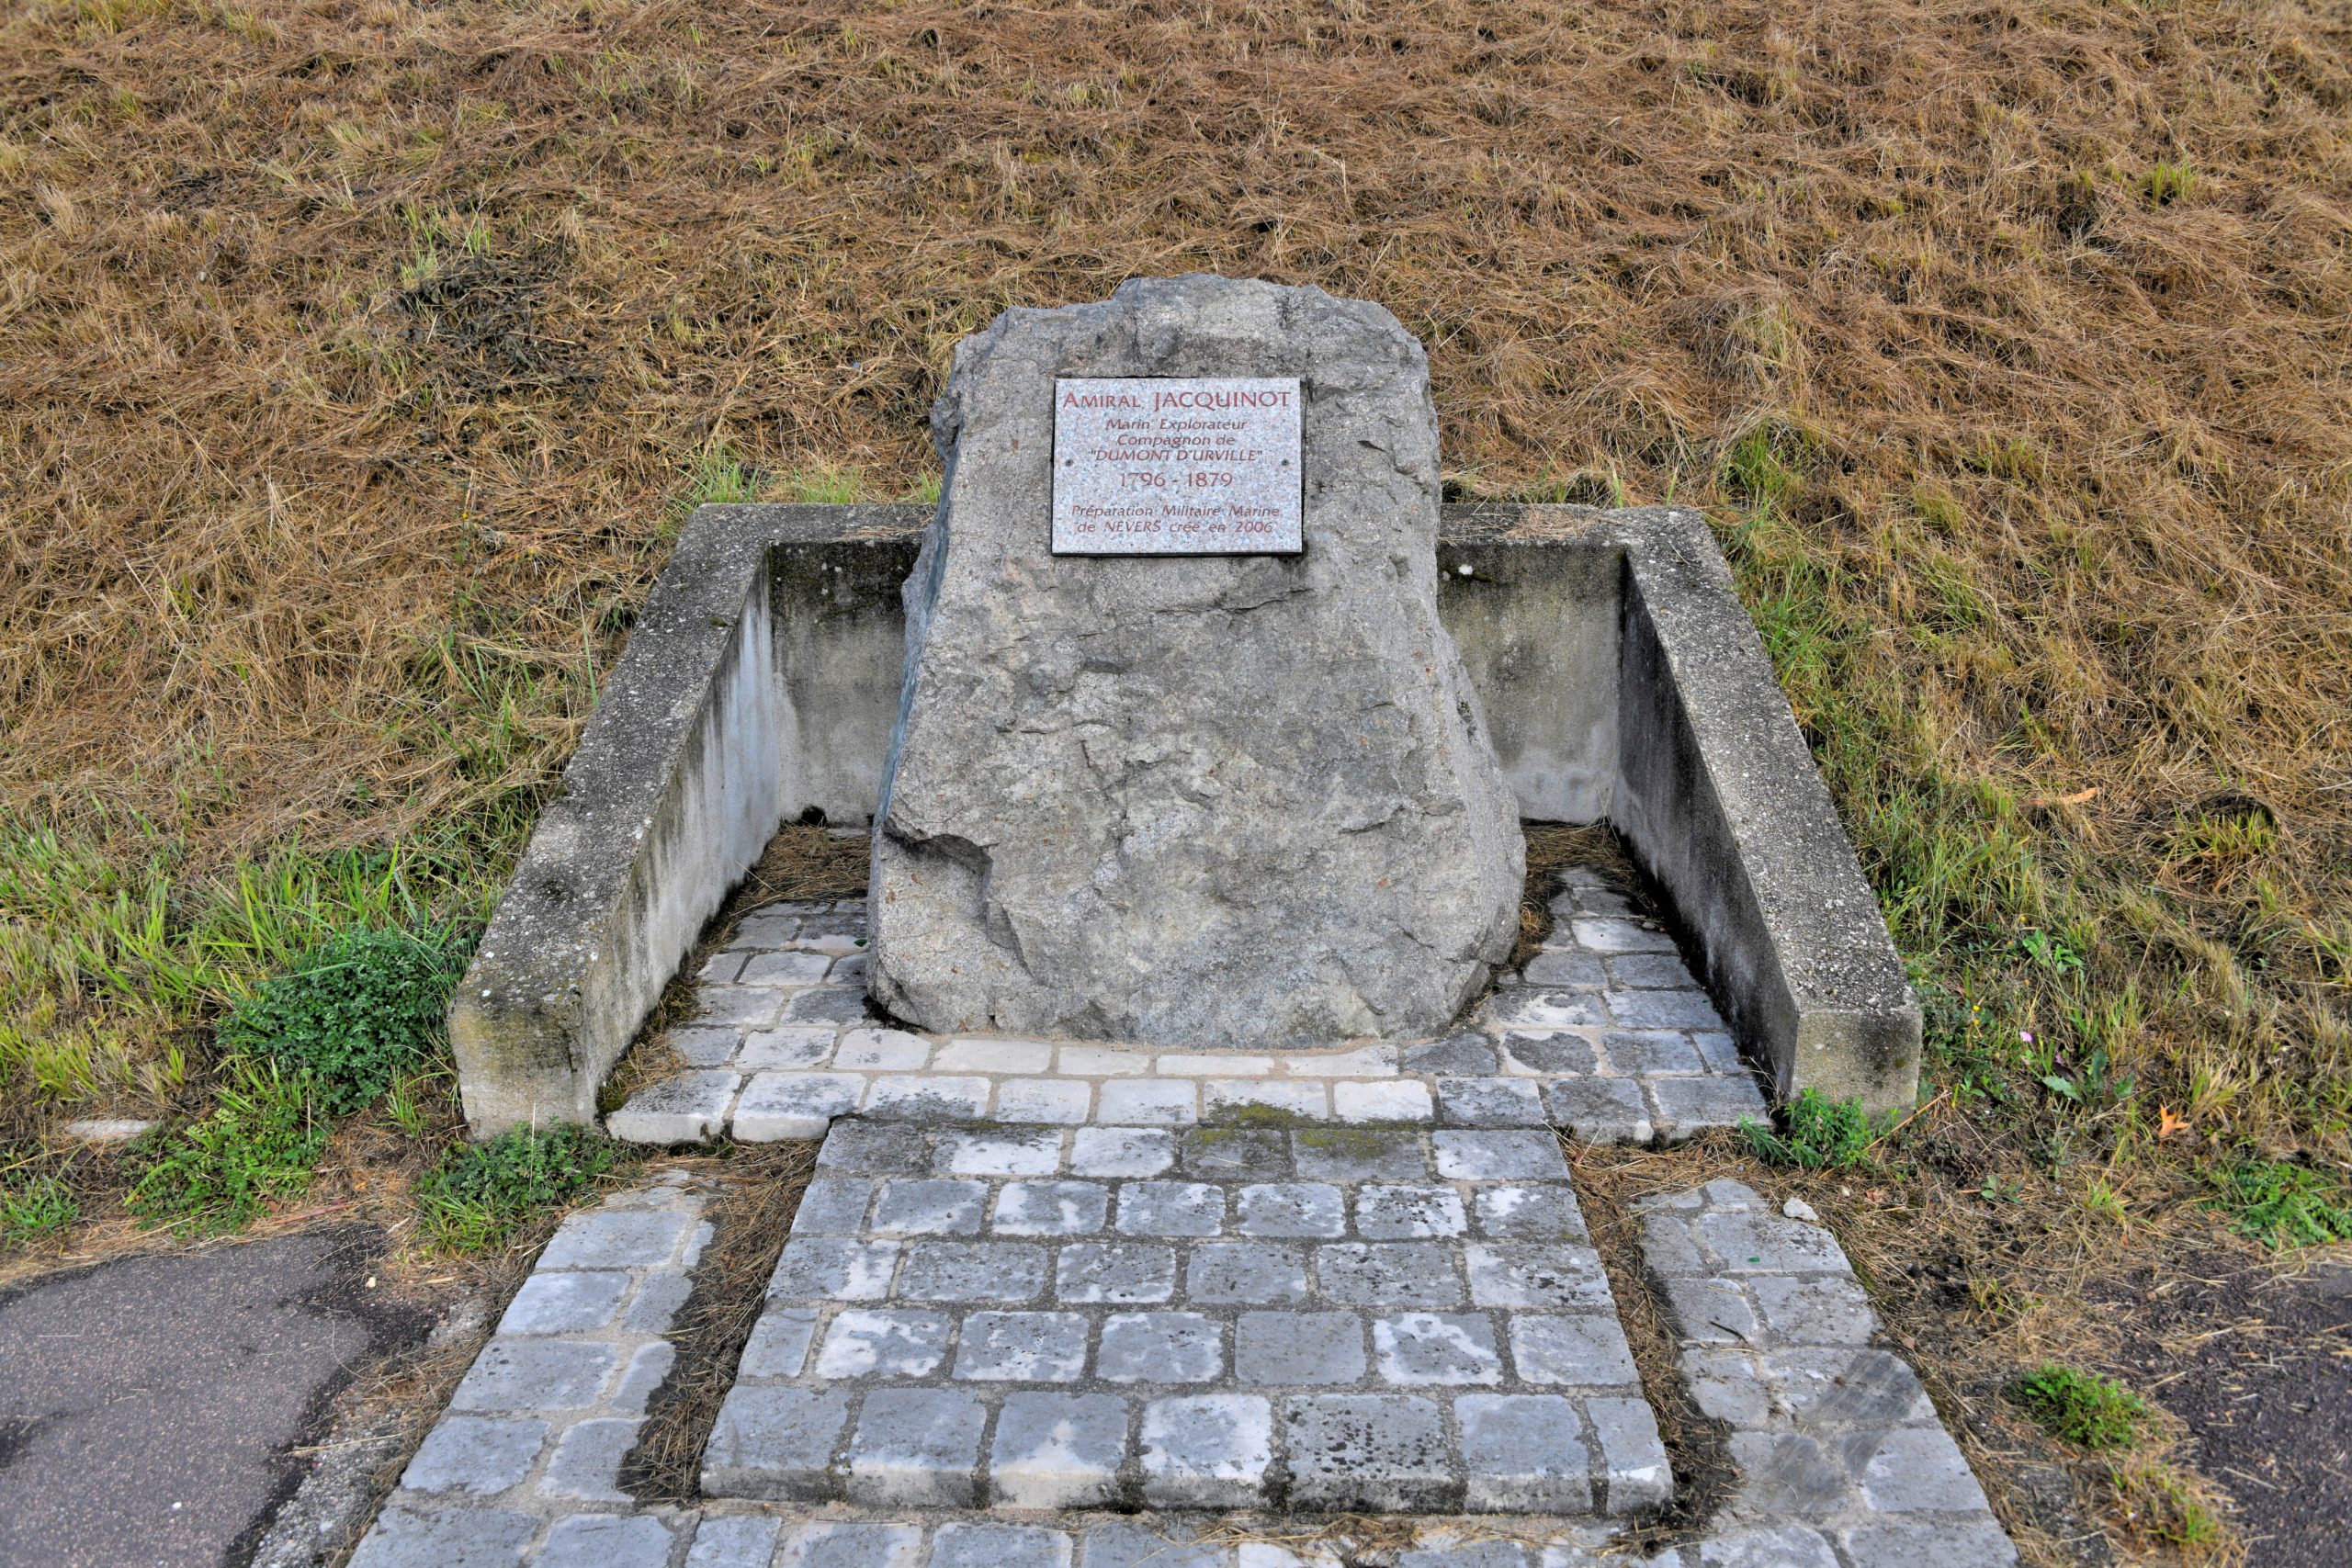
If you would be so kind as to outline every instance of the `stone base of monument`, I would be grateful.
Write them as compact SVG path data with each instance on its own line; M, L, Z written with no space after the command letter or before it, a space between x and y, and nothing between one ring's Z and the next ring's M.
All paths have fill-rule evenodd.
M1438 545L1439 609L1483 705L1493 747L1524 819L1613 824L1713 1008L1780 1097L1807 1087L1878 1108L1909 1105L1916 1082L1920 1014L1853 856L1703 519L1688 511L1447 506ZM900 687L906 627L899 595L930 510L905 506L710 506L691 519L486 934L449 1021L468 1117L478 1135L519 1123L594 1119L598 1089L726 897L784 822L810 815L859 827L872 811ZM686 1043L709 1077L679 1084L617 1128L653 1140L694 1136L742 1115L744 1078L764 1071L865 1072L793 1035L748 1052ZM1595 1070L1620 1082L1572 1105L1566 1124L1627 1136L1729 1119L1655 1066L1621 1069L1602 1048ZM813 1132L811 1103L836 1114L875 1086L842 1080L734 1127ZM774 998L763 982L805 973L806 955L726 975L748 1020ZM758 1023L865 1025L863 1003L837 991ZM1338 1040L1253 1073L1240 1051L1217 1080L1283 1077L1287 1060L1347 1055ZM1037 1077L1013 1065L1056 1044L1035 1041L988 1068L935 1075L971 1079ZM1193 1053L1175 1045L1091 1077L1164 1077L1156 1064ZM1334 1073L1325 1113L1344 1119ZM1626 1077L1656 1081L1627 1097Z

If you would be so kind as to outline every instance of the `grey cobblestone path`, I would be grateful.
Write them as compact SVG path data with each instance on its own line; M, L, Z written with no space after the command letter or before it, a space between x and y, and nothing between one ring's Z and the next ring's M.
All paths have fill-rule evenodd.
M1518 973L1508 974L1458 1034L1423 1043L1342 1042L1322 1050L1274 1055L968 1035L921 1036L868 1016L864 998L865 909L858 904L780 903L752 912L702 971L698 1016L670 1036L686 1066L637 1093L606 1121L614 1137L663 1145L728 1135L747 1140L820 1137L834 1117L1020 1123L1181 1126L1278 1117L1354 1124L1562 1127L1590 1142L1674 1140L1764 1112L1763 1100L1724 1025L1659 923L1587 869L1569 871L1547 945Z
M839 1129L789 1243L829 1242L821 1278L873 1281L836 1266L846 1249L966 1236L987 1247L1012 1194L1062 1251L1095 1247L1102 1274L1151 1298L1136 1311L1058 1300L1060 1267L1019 1304L900 1303L885 1276L878 1306L774 1298L744 1355L738 1391L767 1407L734 1438L770 1457L797 1452L808 1474L840 1456L874 1488L870 1503L707 1498L700 1508L641 1508L611 1484L662 1356L658 1342L704 1239L700 1194L677 1179L650 1183L566 1224L355 1556L355 1568L589 1564L656 1568L2009 1568L2016 1556L1906 1365L1872 1341L1878 1325L1833 1239L1729 1181L1645 1203L1644 1250L1683 1333L1683 1371L1702 1406L1726 1422L1738 1487L1702 1535L1642 1553L1609 1516L1571 1517L1595 1477L1574 1461L1654 1430L1648 1408L1609 1350L1614 1314L1477 1308L1465 1258L1472 1245L1524 1245L1548 1228L1570 1279L1581 1225L1566 1183L1531 1169L1533 1145L1453 1139L1456 1166L1492 1160L1509 1173L1403 1179L1395 1145L1331 1143L1314 1164L1343 1193L1345 1224L1454 1238L1460 1310L1249 1310L1285 1326L1266 1350L1336 1380L1290 1392L1186 1379L1238 1343L1241 1313L1185 1304L1193 1267L1122 1271L1145 1248L1259 1247L1271 1290L1295 1248L1312 1291L1329 1211L1291 1192L1261 1213L1310 1235L1108 1238L1080 1185L1191 1181L1211 1154L1166 1131L1077 1128L958 1134L851 1122ZM1223 1487L1306 1454L1289 1472L1294 1508L1379 1484L1404 1503L1449 1511L1409 1520L1407 1540L1302 1542L1313 1526L1261 1512L1226 1516ZM1163 1487L1140 1515L1102 1512L1100 1459L1132 1451ZM1519 1382L1547 1353L1589 1380L1577 1394L1466 1381L1501 1363ZM979 1340L1032 1377L994 1382L944 1375L986 1313ZM1286 1132L1295 1180L1199 1179L1227 1190L1226 1234L1239 1221L1238 1186L1304 1187L1307 1132ZM1053 1323L1002 1324L1019 1315L1084 1323L1092 1363L1063 1382ZM886 1190L898 1181L928 1183L900 1213L917 1224L888 1237L873 1234ZM1428 1452L1458 1442L1463 1490L1432 1485ZM1542 1318L1594 1330L1541 1351L1520 1329ZM1251 1179L1277 1174L1273 1142L1254 1137L1238 1156ZM830 1382L808 1370L836 1341L847 1370ZM1668 1485L1662 1452L1651 1475L1624 1471L1627 1488ZM1430 1172L1442 1133L1411 1131ZM1459 1206L1430 1199L1451 1181L1473 1189ZM960 1187L986 1190L977 1230ZM1562 1422L1553 1397L1571 1397L1579 1424ZM960 1488L1004 1489L988 1508ZM986 1452L983 1471L958 1469L965 1452Z
M1671 1477L1554 1134L1527 1129L930 1129L848 1120L835 1123L769 1294L756 1359L727 1399L705 1458L706 1495L796 1501L1026 1508L1159 1507L1529 1513L1631 1513L1664 1503Z

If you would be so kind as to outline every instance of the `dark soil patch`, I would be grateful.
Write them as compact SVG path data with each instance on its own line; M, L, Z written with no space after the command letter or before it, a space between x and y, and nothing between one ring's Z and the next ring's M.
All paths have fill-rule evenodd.
M2324 1262L2297 1275L2280 1276L2243 1258L2215 1253L2202 1269L2131 1281L2144 1288L2118 1359L2134 1371L2130 1380L2188 1426L2186 1447L2198 1471L2228 1492L2236 1506L2234 1522L2246 1546L2246 1568L2330 1568L2346 1561L2345 1522L2352 1517L2352 1262Z

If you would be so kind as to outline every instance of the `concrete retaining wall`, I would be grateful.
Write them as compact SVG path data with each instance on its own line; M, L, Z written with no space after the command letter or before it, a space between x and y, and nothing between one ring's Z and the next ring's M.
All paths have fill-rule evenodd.
M690 520L483 942L450 1017L467 1114L477 1136L523 1122L593 1120L595 1094L706 921L780 824L814 807L839 825L868 822L900 689L904 626L898 588L911 568L928 506L738 506L700 508ZM1565 821L1611 820L1663 891L1719 1004L1787 1096L1808 1085L1879 1108L1909 1103L1916 1077L1919 1016L1858 866L1702 518L1687 511L1500 506L1444 508L1440 546L1441 614L1462 653L1523 817Z

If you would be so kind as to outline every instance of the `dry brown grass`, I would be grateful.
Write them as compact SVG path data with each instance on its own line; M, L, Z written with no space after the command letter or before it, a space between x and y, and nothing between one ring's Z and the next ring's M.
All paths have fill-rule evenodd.
M1428 342L1453 480L1463 494L1690 501L1715 511L1747 597L1931 1004L1931 1073L1948 1096L1911 1129L1886 1202L1814 1201L1858 1235L1885 1209L1914 1251L1881 1285L1926 1360L2099 1348L2062 1314L2086 1281L2201 1244L2193 1168L2245 1145L2343 1168L2352 1151L2352 28L2340 9L2261 0L1638 4L750 5L35 0L0 27L0 805L96 840L100 812L140 811L206 867L289 837L334 845L460 822L509 847L571 745L689 498L913 490L932 467L922 421L954 342L1004 307L1102 297L1125 276L1210 267L1379 299ZM2137 1080L2134 1097L2077 1112L2039 1087L2046 1069L2080 1079L2095 1049ZM1955 1238L1934 1273L1905 1273L1929 1235Z

